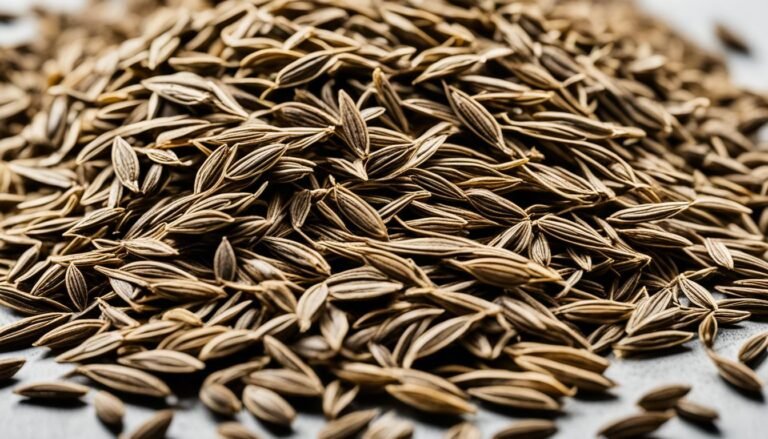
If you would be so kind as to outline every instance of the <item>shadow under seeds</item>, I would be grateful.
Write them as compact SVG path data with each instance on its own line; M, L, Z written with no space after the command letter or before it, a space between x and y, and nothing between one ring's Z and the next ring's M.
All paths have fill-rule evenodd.
M17 384L21 381L15 378L10 378L4 381L0 381L0 389L4 389L9 387L13 387L17 385Z
M68 410L81 408L88 405L85 401L78 399L53 399L31 398L26 398L19 401L19 404L23 406L33 406L55 408Z
M506 417L523 418L555 419L565 414L562 410L536 410L510 407L483 401L479 401L479 405L483 410L495 413Z
M686 419L686 418L679 416L679 417L686 425L694 428L709 435L718 436L722 433L718 425L713 422L704 423Z

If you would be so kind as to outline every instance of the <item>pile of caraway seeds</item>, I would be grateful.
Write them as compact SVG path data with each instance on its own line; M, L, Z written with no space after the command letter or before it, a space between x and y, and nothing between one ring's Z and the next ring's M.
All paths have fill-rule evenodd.
M225 419L245 410L265 424L291 427L298 407L316 406L328 420L319 438L408 438L416 427L397 407L456 418L446 437L466 439L481 437L472 415L483 406L527 416L495 434L497 438L542 438L554 434L566 398L609 391L618 384L605 375L609 357L651 356L702 342L715 373L743 392L760 393L763 384L752 368L768 347L768 332L746 339L737 359L718 353L718 330L768 314L768 147L755 139L768 117L767 97L731 84L722 60L692 45L626 1L550 0L247 0L158 2L129 0L127 11L116 13L112 2L96 2L81 16L42 15L38 40L0 51L0 303L17 317L0 328L0 350L39 346L73 369L61 381L21 382L14 392L28 398L83 398L92 384L102 390L89 399L102 422L120 427L125 409L119 394L166 401L168 407L125 435L132 439L163 438L173 418L174 393L198 393L202 404ZM674 416L705 424L719 417L715 410L684 398L689 385L658 383L638 404L637 413L585 434L617 438L648 434ZM222 438L254 438L257 434L233 420L217 426ZM0 359L0 379L8 379L25 363L22 357Z

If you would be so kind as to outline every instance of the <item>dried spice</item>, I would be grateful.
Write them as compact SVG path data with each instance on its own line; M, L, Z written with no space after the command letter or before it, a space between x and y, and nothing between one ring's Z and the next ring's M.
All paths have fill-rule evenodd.
M768 119L767 97L733 86L722 61L686 42L663 24L624 2L564 1L560 2L452 1L176 1L172 7L153 0L129 0L125 17L116 24L105 3L96 0L87 15L66 17L43 13L39 40L0 51L0 304L20 316L0 329L0 349L34 346L50 349L79 374L112 391L165 399L179 383L168 375L204 375L196 394L211 411L231 417L243 408L266 423L290 426L298 415L292 405L294 398L319 400L328 423L320 436L410 437L411 423L357 404L372 393L425 412L462 416L485 404L556 414L576 392L605 392L618 384L605 375L610 363L601 355L649 355L681 347L698 336L721 375L736 387L758 393L763 383L745 364L758 360L767 347L763 334L746 341L736 362L714 353L718 334L732 324L766 313L768 206L766 190L768 155L755 136ZM600 433L612 438L653 432L676 412L692 420L715 419L716 413L682 399L689 387L673 386L650 391L638 404L649 411L610 424ZM556 432L555 421L530 419L506 427L497 437L546 436ZM95 397L96 413L105 424L118 425L124 409L116 398L103 393ZM25 395L82 395L80 384L58 382L18 389ZM162 410L130 437L163 437L174 413ZM477 428L463 422L448 430L448 437L479 438ZM237 423L219 427L221 437L255 437ZM0 361L0 380L12 377L24 360ZM719 31L726 44L740 46L738 38Z

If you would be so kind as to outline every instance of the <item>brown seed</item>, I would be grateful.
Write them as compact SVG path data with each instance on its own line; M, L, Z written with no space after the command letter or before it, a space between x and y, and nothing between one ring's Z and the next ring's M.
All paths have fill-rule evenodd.
M323 412L326 418L333 419L337 417L355 398L360 390L359 386L355 386L345 391L342 387L341 381L335 380L326 386L325 390L322 397L322 404Z
M739 361L746 364L754 362L764 354L768 348L768 333L764 332L753 335L741 345L738 355Z
M409 421L395 417L394 412L388 412L372 422L362 435L362 439L407 439L412 436L414 429L413 423Z
M652 412L654 411L627 416L602 427L598 433L598 436L614 439L622 438L639 437L649 434L657 430L670 419L674 416L674 412L670 411L662 412Z
M277 425L290 426L295 418L296 414L292 406L279 395L271 390L265 388L252 385L247 385L243 392L243 401L245 406L253 415L263 421Z
M56 362L81 362L85 360L93 358L112 352L122 345L123 341L123 337L121 333L117 331L111 331L95 335L89 338L79 345L63 353L56 357Z
M551 411L559 410L560 405L556 400L537 390L510 386L486 386L468 389L469 394L481 400L509 407L520 409Z
M430 387L414 384L406 384L402 385L387 385L385 388L387 392L395 398L407 405L426 412L434 413L453 414L458 415L466 413L473 413L477 410L473 405L461 398L434 389Z
M138 157L133 148L121 136L115 136L112 148L112 162L115 173L122 184L127 188L133 192L139 192L138 182L140 167Z
M199 360L185 353L168 350L148 350L125 356L119 358L118 363L139 369L164 373L192 373L201 370L205 368L205 364Z
M217 432L220 439L259 439L260 437L256 433L251 431L241 424L237 422L226 422L219 425L217 429Z
M509 439L520 438L541 439L549 437L553 435L557 432L557 427L553 421L540 419L530 419L516 422L496 432L493 437L495 439Z
M472 424L468 422L463 422L452 427L446 431L443 437L446 439L478 439L482 438L480 430Z
M105 386L115 390L123 392L156 397L162 397L169 396L171 392L167 385L159 379L145 372L123 366L106 364L92 364L77 367L76 372L81 374Z
M721 377L731 384L738 388L746 391L758 393L762 391L763 384L759 377L748 367L741 363L733 361L721 356L708 349L707 353L709 357L715 365Z
M721 42L729 48L744 53L750 53L750 45L739 35L729 27L721 23L717 23L715 29L715 34Z
M0 381L10 380L24 365L26 363L26 359L23 357L8 357L0 359Z
M3 50L0 78L0 303L22 319L0 327L0 349L48 346L61 360L81 364L77 370L112 390L164 397L171 389L153 373L195 375L187 383L212 410L232 414L239 406L231 391L252 384L286 398L323 398L323 412L343 434L357 396L375 398L385 393L421 410L460 414L474 410L469 397L497 404L553 410L578 390L604 391L616 384L606 377L608 347L618 356L653 353L682 345L698 333L705 347L714 347L719 328L768 314L766 243L766 156L758 134L768 121L767 96L732 85L722 60L692 45L627 2L469 2L465 1L357 2L174 2L173 12L157 0L129 1L116 29L113 11L97 2L84 14L37 13L41 31L32 40ZM713 358L728 380L750 389L759 384L746 367ZM408 436L412 428L388 415L370 423L369 435ZM760 336L743 345L738 359L755 363L765 349ZM726 44L745 46L732 32L719 30Z
M365 428L368 423L380 414L378 409L372 409L370 410L362 410L350 413L334 420L326 424L318 434L318 439L342 439L352 437Z
M106 321L95 319L82 319L72 321L62 325L46 333L33 343L34 346L43 346L52 349L59 349L72 347L74 344L81 343L106 327Z
M22 385L14 388L14 393L28 398L39 399L77 399L88 393L89 389L88 387L74 383L63 381L42 381Z
M233 416L241 410L242 404L235 394L228 388L222 384L214 383L204 384L200 391L199 398L209 409L219 414L226 416Z
M638 400L637 405L648 411L662 411L674 407L678 401L690 392L691 388L689 385L681 384L673 384L657 387L647 392Z
M125 410L124 403L117 397L105 391L101 391L96 394L93 401L96 413L99 419L104 423L111 426L118 426L122 425Z
M678 415L682 418L695 422L705 424L710 424L718 419L719 415L717 411L711 408L685 399L681 399L677 403L674 408Z
M174 414L173 410L168 409L159 411L140 425L132 432L126 435L126 438L131 439L161 439L166 437L166 433L170 426L173 419Z

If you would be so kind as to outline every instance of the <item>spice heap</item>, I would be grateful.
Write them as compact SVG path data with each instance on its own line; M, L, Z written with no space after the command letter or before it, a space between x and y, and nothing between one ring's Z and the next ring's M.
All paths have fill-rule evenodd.
M698 336L723 379L746 391L759 391L763 383L747 365L765 352L768 336L762 333L746 342L738 361L716 354L718 328L767 313L768 149L753 138L768 117L766 97L731 86L722 61L694 47L623 1L488 1L230 0L211 5L193 1L166 8L144 0L118 23L104 11L97 23L47 18L62 25L61 36L4 52L0 101L0 302L24 318L0 328L0 349L34 345L54 350L58 362L73 363L75 373L110 391L163 399L172 394L178 373L201 378L200 400L213 411L229 417L244 408L267 424L291 425L296 400L318 399L329 422L319 437L348 437L366 429L365 438L410 437L414 427L408 421L355 402L358 395L383 392L416 410L471 418L480 403L540 413L559 411L563 399L579 392L604 392L617 384L603 374L610 364L602 355L630 356L674 349ZM599 433L613 438L654 430L676 413L696 421L712 421L718 413L683 398L689 387L673 386L652 391L640 404L646 411L611 424ZM89 388L63 381L26 384L16 392L31 398L80 398ZM497 437L544 437L556 431L556 421L531 419L511 425ZM94 400L101 421L119 425L124 409L119 399L103 391ZM131 437L161 437L173 418L171 411L161 411ZM453 438L476 438L477 428L463 422L447 432ZM241 425L226 423L219 430L222 437L247 437ZM0 364L4 376L11 376L24 362L19 359Z

